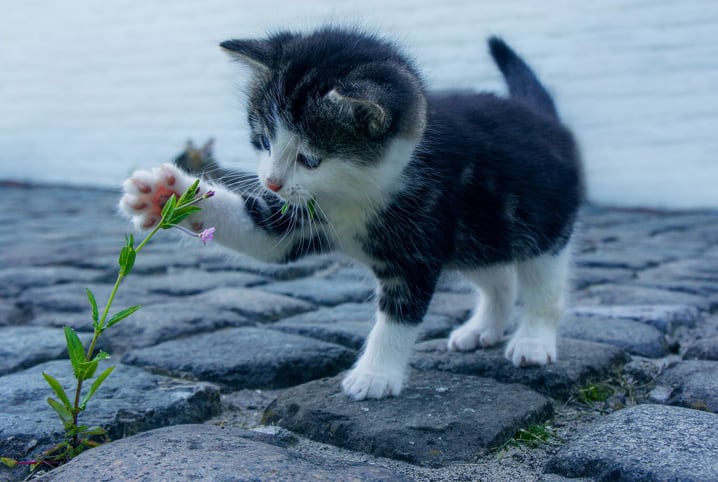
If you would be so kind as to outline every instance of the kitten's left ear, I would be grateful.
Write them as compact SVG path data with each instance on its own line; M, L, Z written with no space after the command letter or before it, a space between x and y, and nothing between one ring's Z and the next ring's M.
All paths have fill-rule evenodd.
M340 115L347 115L351 116L353 122L367 129L372 137L377 137L383 134L389 129L391 122L391 116L389 112L380 105L372 100L366 98L342 95L335 87L323 97L338 106Z
M205 158L211 158L214 144L214 138L210 138L204 145L201 149L202 153Z
M273 47L269 42L262 40L246 40L234 39L222 42L219 46L236 59L244 63L259 73L266 74L272 71Z

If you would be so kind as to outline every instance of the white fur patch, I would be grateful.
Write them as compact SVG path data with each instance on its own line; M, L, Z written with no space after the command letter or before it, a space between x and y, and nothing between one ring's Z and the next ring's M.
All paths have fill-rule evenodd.
M473 282L479 291L479 298L477 307L471 318L461 326L452 331L448 343L448 349L458 351L469 351L479 347L488 347L496 345L503 335L516 301L517 293L517 284L516 267L512 264L506 264L474 271L464 272L465 277Z
M557 255L546 254L530 260L517 263L517 271L521 287L524 306L524 319L506 347L505 355L516 366L542 365L556 361L557 357L556 343L557 331L564 307L570 248L566 247Z
M398 396L402 390L406 375L410 353L419 330L418 325L407 325L393 321L384 313L378 311L377 320L368 337L364 351L354 367L343 380L342 386L346 394L356 400L371 398L376 399L388 396Z

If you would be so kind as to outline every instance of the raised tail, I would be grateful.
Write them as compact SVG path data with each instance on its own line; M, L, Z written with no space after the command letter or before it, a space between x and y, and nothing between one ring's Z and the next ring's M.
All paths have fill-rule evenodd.
M490 52L495 62L502 73L508 86L510 96L527 104L542 113L558 119L558 113L552 97L538 79L536 75L523 59L506 44L501 38L493 36L488 41Z

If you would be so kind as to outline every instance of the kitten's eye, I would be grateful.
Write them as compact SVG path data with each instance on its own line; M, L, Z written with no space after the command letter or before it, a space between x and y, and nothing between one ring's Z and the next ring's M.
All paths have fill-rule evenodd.
M260 138L260 143L263 149L267 151L270 151L271 146L269 138L265 135L261 135Z
M320 166L321 161L320 159L305 155L300 153L298 154L296 159L300 164L309 169L315 169Z

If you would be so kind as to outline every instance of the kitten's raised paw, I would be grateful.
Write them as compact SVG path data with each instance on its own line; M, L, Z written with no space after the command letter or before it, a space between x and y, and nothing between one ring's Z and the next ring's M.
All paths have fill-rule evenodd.
M448 342L448 349L454 351L470 351L479 347L484 348L490 347L496 345L500 339L500 334L497 330L485 329L481 329L470 326L463 325L453 330L450 335Z
M356 400L373 399L378 399L390 396L398 396L402 390L403 382L403 376L399 375L394 376L372 372L356 367L347 374L342 383L342 387L346 395Z
M161 212L164 205L173 194L178 197L188 186L184 174L175 167L169 164L165 164L160 167L155 168L150 171L144 170L137 171L123 183L124 193L120 201L120 210L131 219L137 229L150 229L157 225L161 218Z
M516 333L509 342L506 348L505 355L515 366L520 367L543 365L556 361L557 357L556 342L555 335L549 334L545 334L538 336L529 336L520 333Z

